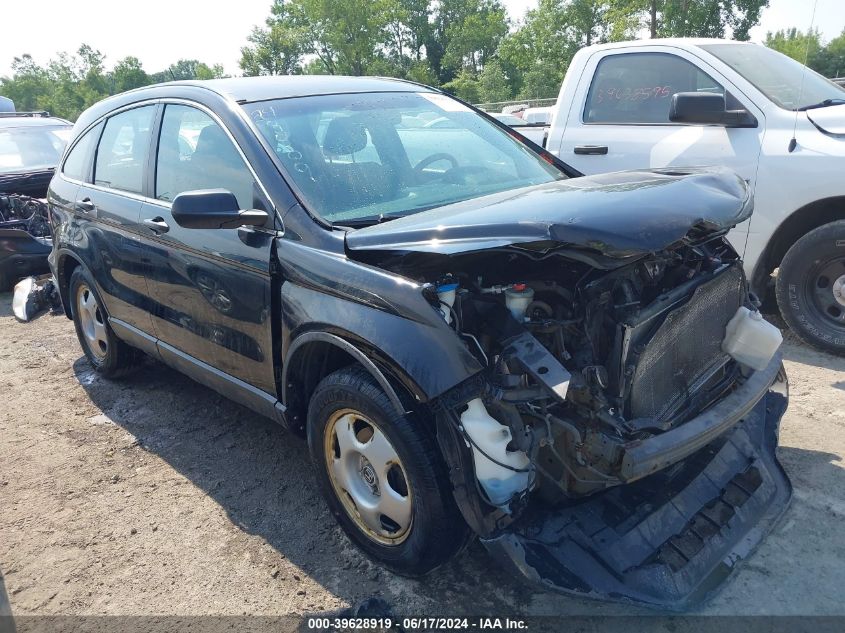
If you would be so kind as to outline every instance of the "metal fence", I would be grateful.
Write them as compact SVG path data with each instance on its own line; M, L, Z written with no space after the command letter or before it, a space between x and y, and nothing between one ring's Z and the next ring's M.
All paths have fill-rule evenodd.
M832 81L843 87L845 87L845 77L840 77L836 78L833 78Z
M548 98L544 99L531 99L513 100L498 102L475 104L476 107L487 112L501 112L503 108L509 106L524 105L527 107L545 107L554 105L556 101L556 98Z

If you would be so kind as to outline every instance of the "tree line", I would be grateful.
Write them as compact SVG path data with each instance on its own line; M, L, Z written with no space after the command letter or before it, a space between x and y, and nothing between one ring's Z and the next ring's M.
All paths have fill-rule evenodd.
M845 77L845 29L840 35L826 43L823 42L820 32L816 29L811 29L807 32L803 32L795 28L768 33L765 41L766 45L799 61L828 78L838 78Z
M28 53L14 58L11 66L12 76L0 78L0 94L12 99L18 111L47 111L54 115L74 121L83 110L105 97L138 87L166 81L193 79L209 79L223 77L224 71L222 65L211 65L195 60L179 60L162 71L149 74L143 68L139 59L132 56L119 60L111 70L106 70L104 54L83 43L75 54L61 53L44 65L39 65Z
M769 0L542 0L518 24L511 23L500 0L361 0L342 2L331 0L274 0L266 25L254 29L241 53L240 67L245 75L308 73L394 76L439 86L470 102L493 102L511 99L555 97L572 56L581 47L596 43L632 39L646 34L652 37L731 37L745 41Z
M711 37L747 40L769 0L542 0L518 22L512 22L500 0L273 0L265 25L254 28L241 51L239 64L242 75L329 74L394 76L440 87L472 103L555 97L572 56L585 45L645 37ZM13 98L19 110L44 110L74 120L82 110L107 95L157 82L182 79L207 79L224 76L223 66L182 59L160 72L146 73L137 57L126 57L106 71L104 54L83 44L74 55L60 54L42 67L26 54L14 59L11 76L0 78L0 94ZM794 29L767 35L766 44L796 58L828 76L845 74L845 34L824 45L817 30L803 33Z

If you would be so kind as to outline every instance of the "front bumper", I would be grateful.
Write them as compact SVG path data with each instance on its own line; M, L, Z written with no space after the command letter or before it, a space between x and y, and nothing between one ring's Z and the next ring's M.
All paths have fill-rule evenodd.
M50 240L34 237L22 229L0 229L0 280L5 280L10 287L16 281L25 277L49 272L47 257L51 251L51 245ZM8 288L0 288L1 292Z
M792 487L776 456L778 428L788 400L786 380L778 358L776 376L762 388L762 394L740 413L741 421L712 420L719 433L705 434L709 442L678 463L626 485L609 489L563 509L532 509L496 537L481 540L490 552L523 575L552 589L587 597L635 602L677 611L702 601L714 591L775 525L791 499Z

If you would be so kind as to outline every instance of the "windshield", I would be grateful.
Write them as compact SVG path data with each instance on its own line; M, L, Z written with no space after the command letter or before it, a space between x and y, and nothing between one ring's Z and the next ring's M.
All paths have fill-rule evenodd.
M25 171L34 171L55 168L70 137L71 126L57 126L53 127L39 126L11 128L0 129L0 173L13 173Z
M769 99L781 108L793 110L820 103L828 99L845 99L845 89L791 58L778 52L763 46L748 44L708 44L700 47L721 60L750 82Z
M329 222L354 224L401 216L489 194L549 182L566 176L500 128L457 101L439 93L362 93L295 98L248 104L244 106L277 155L310 209Z

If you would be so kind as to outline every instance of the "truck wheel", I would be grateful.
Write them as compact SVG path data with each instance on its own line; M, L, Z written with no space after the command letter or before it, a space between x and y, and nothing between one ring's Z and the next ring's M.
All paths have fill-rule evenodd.
M351 540L370 557L396 573L413 576L425 574L452 558L467 542L469 531L454 502L444 463L433 439L422 427L419 419L411 419L409 415L397 415L388 398L370 374L357 365L333 372L319 383L309 403L307 432L309 448L316 467L318 484L333 515Z
M77 267L72 273L69 286L69 294L73 320L77 336L84 353L95 370L104 377L113 378L121 376L137 364L137 351L116 337L110 326L101 300L95 289L95 285L81 267Z
M837 355L845 355L845 221L836 221L817 228L800 238L788 251L781 262L777 278L776 293L779 308L784 319L795 333L808 344Z

